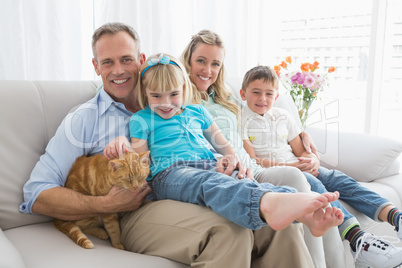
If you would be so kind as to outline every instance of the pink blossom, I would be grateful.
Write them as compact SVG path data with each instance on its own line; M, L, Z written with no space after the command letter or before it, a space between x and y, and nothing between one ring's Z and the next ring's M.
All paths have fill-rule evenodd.
M302 75L300 75L297 80L298 84L302 85L303 83L304 85L305 77Z
M305 87L311 88L311 87L315 86L315 81L313 76L308 74L305 74L305 79L303 85Z
M297 84L299 78L301 74L299 71L298 73L297 73L291 77L291 80L292 84Z

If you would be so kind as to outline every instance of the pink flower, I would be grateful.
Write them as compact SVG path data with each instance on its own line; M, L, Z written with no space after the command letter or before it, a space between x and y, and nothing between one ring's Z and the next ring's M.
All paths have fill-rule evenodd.
M303 85L305 87L311 88L312 87L315 85L315 81L313 77L307 73L305 75L305 79Z
M298 82L299 76L300 78L301 73L297 72L299 73L297 73L291 77L291 80L292 84L297 84Z
M300 85L304 84L305 78L303 75L300 75L297 80L297 81Z

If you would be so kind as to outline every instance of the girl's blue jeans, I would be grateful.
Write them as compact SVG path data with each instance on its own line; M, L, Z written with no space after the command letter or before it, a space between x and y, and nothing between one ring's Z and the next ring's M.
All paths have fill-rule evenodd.
M296 192L295 188L284 186L274 186L268 183L260 183L246 178L239 180L236 171L230 176L216 172L216 160L201 160L199 161L178 161L168 168L160 172L154 177L150 183L157 200L169 199L197 204L203 206L209 207L218 214L241 226L254 230L259 229L267 224L260 216L260 200L263 195L268 192Z
M307 172L303 172L311 186L312 191L320 193L337 191L341 194L339 199L344 201L357 210L374 220L379 221L378 216L381 210L385 207L392 204L391 202L363 186L347 175L337 170L329 170L323 167L319 167L319 175L316 177ZM333 207L340 208L344 214L344 221L339 227L339 231L343 238L349 228L359 223L357 219L342 206L339 201L336 201L331 203Z

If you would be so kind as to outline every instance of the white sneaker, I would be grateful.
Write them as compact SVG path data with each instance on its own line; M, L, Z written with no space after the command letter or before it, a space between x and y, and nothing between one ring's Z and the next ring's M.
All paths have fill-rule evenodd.
M402 217L399 217L399 227L395 227L395 231L396 231L398 236L401 241L402 239L402 227L401 229L402 225Z
M402 248L396 247L389 242L385 240L383 240L368 233L364 233L357 241L356 245L356 252L351 250L353 256L355 260L355 266L359 268L367 267L374 268L392 268L397 267L402 264Z

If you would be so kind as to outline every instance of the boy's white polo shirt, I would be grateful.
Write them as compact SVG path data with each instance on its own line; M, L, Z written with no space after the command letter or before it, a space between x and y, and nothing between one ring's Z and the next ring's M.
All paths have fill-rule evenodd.
M262 158L267 158L273 161L280 162L294 162L298 160L293 153L291 148L289 142L299 135L301 131L289 113L283 109L274 107L262 116L254 112L246 105L242 108L241 129L241 135L243 140L249 140L253 145L257 157Z

